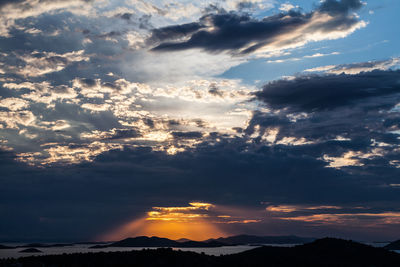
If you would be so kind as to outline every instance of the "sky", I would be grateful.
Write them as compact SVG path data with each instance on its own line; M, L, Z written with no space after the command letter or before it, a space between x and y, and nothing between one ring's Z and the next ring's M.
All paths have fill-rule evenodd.
M141 235L200 240L239 234L270 235L328 236L373 241L400 239L400 94L400 37L398 33L400 2L396 0L287 0L210 0L198 1L176 0L0 0L0 241L85 241L114 240Z

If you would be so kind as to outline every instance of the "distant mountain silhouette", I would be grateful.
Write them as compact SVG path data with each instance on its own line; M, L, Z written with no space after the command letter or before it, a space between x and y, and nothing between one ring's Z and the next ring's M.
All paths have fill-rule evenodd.
M177 240L174 241L180 242L184 242L191 241L190 239L185 238L181 238Z
M267 244L301 244L314 241L314 238L309 238L293 236L262 236L242 235L238 235L225 238L211 239L203 241L194 241L186 239L173 240L166 238L139 236L140 237L129 238L109 244L101 244L90 247L93 248L120 247L174 247L178 248L183 247L215 247L239 245L248 244L252 245Z
M384 248L391 250L400 250L400 240L398 240L393 242L392 242L385 246Z
M218 247L225 246L225 244L217 241L209 242L187 241L181 242L164 238L154 237L138 236L140 237L129 238L109 244L103 245L96 245L89 248L95 248L118 247L174 247L178 248L189 247Z
M75 244L53 244L35 243L31 243L29 244L14 246L8 246L0 245L0 249L7 249L24 248L43 248L60 247L72 246Z
M103 244L107 244L111 242L97 241L85 241L81 242L76 242L70 245L92 245Z
M19 251L21 253L41 253L43 252L35 248L29 248Z
M215 241L223 243L232 245L247 244L253 245L258 244L302 244L311 242L315 240L315 238L310 238L294 236L263 236L243 235L234 236L223 238L211 239L207 241Z
M18 248L20 248L29 247L27 248L34 247L46 248L53 247L60 247L71 246L74 244L52 244L36 243L32 243L23 245L15 247Z
M23 257L18 259L6 259L0 260L0 267L5 266L41 266L45 267L56 266L73 266L77 267L84 266L88 267L95 266L122 266L152 267L165 266L198 267L202 266L213 267L241 267L250 266L254 267L269 266L308 266L341 266L346 267L377 266L396 267L400 266L400 254L395 253L382 248L377 248L367 245L345 240L330 238L320 239L308 244L291 247L277 247L267 246L257 248L237 254L221 256L210 256L193 252L177 251L165 248L157 249L146 249L141 251L84 253L27 257Z

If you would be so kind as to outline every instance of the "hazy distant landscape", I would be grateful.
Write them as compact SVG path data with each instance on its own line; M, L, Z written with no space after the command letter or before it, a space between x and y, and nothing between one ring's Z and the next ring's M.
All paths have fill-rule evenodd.
M334 253L337 250L344 249L338 245L343 244L359 245L362 243L350 243L343 240L335 239L320 239L292 236L261 236L239 235L229 237L205 240L206 241L192 241L187 239L173 240L165 238L139 236L141 237L127 238L119 241L111 242L65 243L47 243L15 244L6 244L0 245L0 259L34 256L55 255L80 253L87 253L101 255L105 253L140 251L147 249L172 248L175 251L189 251L203 254L211 256L215 256L237 254L257 248L266 246L271 247L280 247L282 251L305 244L313 244L312 249L316 251L320 250L319 246L323 246L324 249L332 245L330 253ZM389 243L380 242L374 243L368 243L363 248L378 248L382 251L389 251L400 252L399 240ZM131 254L135 256L140 254Z
M223 238L204 240L206 241L192 241L187 239L175 241L166 238L150 237L140 236L142 237L128 238L114 242L109 242L69 243L48 243L12 244L12 243L0 245L0 258L15 257L20 257L30 255L45 255L68 253L106 252L121 251L140 250L144 248L156 248L169 247L177 249L197 252L209 255L234 254L260 246L264 245L293 246L297 244L301 244L313 241L315 238L309 238L293 236L260 236L241 235ZM25 249L33 249L37 249L37 252L29 252L20 253Z
M354 266L400 266L400 254L393 252L384 248L378 248L356 242L330 238L316 240L307 244L291 246L262 246L254 248L248 247L242 251L231 251L228 253L221 248L220 254L180 249L163 248L159 248L135 250L130 249L123 252L121 250L117 252L92 252L69 254L36 256L24 257L16 259L0 259L0 266L40 266L44 267L51 266Z

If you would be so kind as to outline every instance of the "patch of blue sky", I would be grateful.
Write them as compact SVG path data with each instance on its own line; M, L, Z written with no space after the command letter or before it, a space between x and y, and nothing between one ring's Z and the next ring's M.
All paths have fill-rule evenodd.
M223 73L218 77L233 79L240 79L246 84L256 84L260 82L265 82L277 79L283 76L291 76L301 72L307 69L328 65L346 64L364 61L383 60L400 56L400 36L398 28L394 25L400 25L400 16L397 14L400 9L400 1L394 0L375 1L369 1L364 8L359 12L360 18L368 23L366 27L358 30L344 38L309 43L302 47L290 51L290 55L283 56L266 59L254 59L233 67ZM292 5L302 7L304 11L310 11L315 4L310 1L290 1ZM307 57L317 53L324 54L324 56L318 57ZM279 8L279 4L275 6Z

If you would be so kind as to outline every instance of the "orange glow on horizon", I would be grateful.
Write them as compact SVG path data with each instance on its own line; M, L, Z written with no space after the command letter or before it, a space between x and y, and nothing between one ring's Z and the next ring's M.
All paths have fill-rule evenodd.
M200 241L205 240L211 238L216 238L227 235L215 225L204 220L197 220L192 222L168 221L152 221L144 228L145 235L153 235L161 237L164 237L176 240L176 239L185 238L193 240Z
M199 241L211 238L215 238L228 235L218 227L219 226L210 220L209 216L207 213L210 208L215 207L212 204L199 202L192 202L186 207L152 207L153 210L148 212L146 217L138 219L126 224L114 231L100 237L99 240L118 240L129 237L140 236L155 236L167 238L175 240L181 238L185 238Z
M205 240L211 238L217 238L222 236L226 236L228 235L213 224L203 220L197 220L192 222L170 221L157 220L155 221L150 221L145 218L141 218L125 225L112 232L98 238L99 241L114 241L123 239L128 237L145 236L154 236L172 239L175 240L183 238L199 241Z
M222 210L215 205L209 203L197 202L191 202L188 206L180 207L153 207L151 211L148 211L144 217L132 221L107 234L98 237L97 240L106 241L111 241L120 240L128 237L143 236L154 236L167 238L175 240L185 238L198 241L202 241L207 239L227 236L231 234L223 230L224 225L257 223L261 220L249 219L246 218L250 217L245 215L246 219L239 215L234 216L228 215ZM233 209L238 213L246 214L242 210Z

